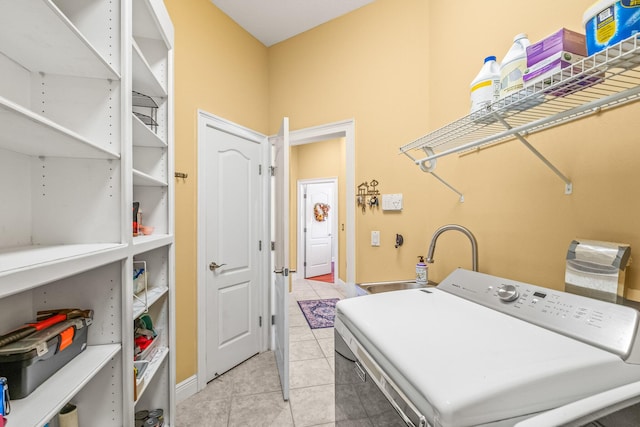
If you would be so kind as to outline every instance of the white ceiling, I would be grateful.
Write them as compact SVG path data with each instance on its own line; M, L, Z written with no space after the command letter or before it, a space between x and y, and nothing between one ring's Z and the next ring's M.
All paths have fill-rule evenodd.
M268 47L322 24L361 7L375 0L210 0L214 4L243 28Z

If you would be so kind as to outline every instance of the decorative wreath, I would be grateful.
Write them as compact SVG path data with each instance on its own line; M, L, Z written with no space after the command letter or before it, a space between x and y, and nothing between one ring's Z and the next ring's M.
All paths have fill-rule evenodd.
M314 206L314 213L315 219L317 222L321 222L326 221L330 207L328 204L320 203L316 203Z

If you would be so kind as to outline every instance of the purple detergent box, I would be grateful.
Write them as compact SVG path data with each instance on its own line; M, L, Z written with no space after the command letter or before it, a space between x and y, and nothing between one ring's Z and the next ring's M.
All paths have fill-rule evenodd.
M563 74L565 78L580 72L582 67L577 66L569 68L570 66L584 59L585 56L569 53L570 52L561 51L526 69L523 78L526 85L531 85L544 80L551 81L555 74L557 78L553 78L553 81L559 81L560 71L563 70Z
M563 28L544 39L527 47L527 67L534 67L542 62L553 61L553 58L562 56L565 54L572 55L570 54L579 55L583 57L587 56L586 43L586 35Z
M582 67L573 65L583 60L587 56L586 35L563 28L544 39L527 47L527 68L523 76L525 86L531 86L543 81L545 86L558 82L562 79L566 79L582 72ZM582 80L579 86L583 88L599 82L598 77ZM562 96L576 91L574 87L571 91L558 90L551 95Z

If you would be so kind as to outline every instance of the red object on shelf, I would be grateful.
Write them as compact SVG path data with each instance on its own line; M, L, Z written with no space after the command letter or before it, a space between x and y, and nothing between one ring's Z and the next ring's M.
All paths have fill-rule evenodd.
M153 341L153 339L150 339L144 336L139 336L135 338L135 345L139 347L141 351L145 350Z

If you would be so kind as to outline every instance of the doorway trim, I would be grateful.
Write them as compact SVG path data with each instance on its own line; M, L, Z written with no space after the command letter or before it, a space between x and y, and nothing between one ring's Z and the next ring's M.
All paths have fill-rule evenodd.
M207 167L204 163L205 158L206 128L211 127L219 130L262 145L261 163L263 172L260 188L265 205L269 203L269 174L265 172L268 168L269 162L270 145L266 136L257 132L225 119L199 109L198 113L197 134L197 152L198 156L197 165L197 194L198 198L197 207L197 257L196 277L197 287L197 391L205 388L207 384L206 337L206 273L207 269L206 250L204 239L206 235L206 213L205 174L201 172ZM270 309L269 291L270 287L268 281L270 277L269 262L270 251L263 249L260 254L258 263L259 277L258 281L260 303L259 307L261 318L266 319ZM266 242L270 242L270 227L268 215L264 215L258 225L260 238L263 243L263 248L268 248ZM260 329L260 352L268 350L270 328L265 326Z
M293 131L290 132L290 145L293 146L325 141L330 139L345 138L345 156L346 192L345 196L346 204L346 283L349 285L355 285L356 260L355 253L356 253L355 206L355 119L349 119L341 121Z
M338 213L339 205L338 189L339 181L337 177L329 177L327 178L321 178L303 179L297 180L297 228L296 232L297 236L297 263L296 270L303 273L302 277L306 276L306 269L304 263L306 259L306 234L304 230L306 223L306 214L304 192L306 186L310 184L316 184L328 183L333 185L334 189L334 200L331 209ZM339 229L338 220L332 222L332 229L331 227L332 239L331 248L332 254L332 260L334 264L334 283L339 279ZM335 261L333 259L335 254Z

